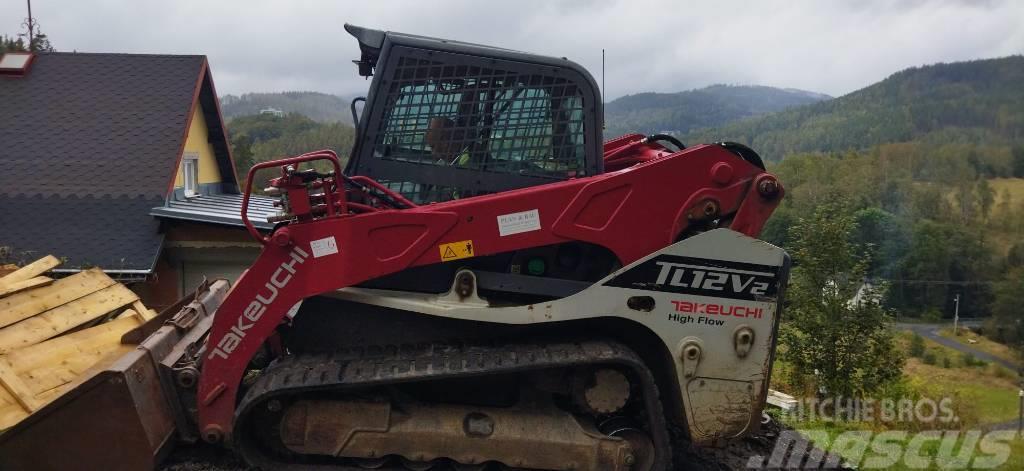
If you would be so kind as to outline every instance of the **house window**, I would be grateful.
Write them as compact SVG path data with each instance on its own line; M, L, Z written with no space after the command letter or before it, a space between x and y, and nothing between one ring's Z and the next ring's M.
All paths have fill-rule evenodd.
M182 171L184 183L184 190L185 196L189 197L198 196L198 155L195 153L189 153L184 156L182 163Z

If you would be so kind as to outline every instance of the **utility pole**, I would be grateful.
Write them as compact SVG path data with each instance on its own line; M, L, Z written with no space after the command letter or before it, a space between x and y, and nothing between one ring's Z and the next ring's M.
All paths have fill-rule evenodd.
M959 304L960 294L957 294L955 298L955 304L954 327L954 336L958 336L958 318Z

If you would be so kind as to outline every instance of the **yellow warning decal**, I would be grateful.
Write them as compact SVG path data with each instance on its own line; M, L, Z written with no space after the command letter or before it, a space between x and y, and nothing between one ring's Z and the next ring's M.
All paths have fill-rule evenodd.
M463 241L448 243L439 245L439 248L442 261L448 261L472 257L474 256L474 249L472 239Z

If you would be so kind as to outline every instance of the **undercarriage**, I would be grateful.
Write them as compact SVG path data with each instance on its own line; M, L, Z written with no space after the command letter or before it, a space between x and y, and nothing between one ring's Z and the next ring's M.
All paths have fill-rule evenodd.
M645 470L666 468L670 457L666 427L653 377L635 352L616 342L588 340L577 342L545 342L366 347L332 354L303 354L282 358L262 372L243 399L236 422L236 447L246 460L267 469L526 469L580 469Z

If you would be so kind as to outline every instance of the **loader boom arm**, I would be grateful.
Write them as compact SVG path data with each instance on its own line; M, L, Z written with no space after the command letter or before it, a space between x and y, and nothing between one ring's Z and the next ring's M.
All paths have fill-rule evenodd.
M775 177L718 145L700 145L673 153L654 143L641 143L626 151L636 156L637 165L609 173L501 193L401 209L359 208L367 211L353 215L342 185L329 177L306 183L305 187L323 189L324 195L310 195L300 184L286 188L296 219L262 239L265 247L257 260L237 281L218 310L206 344L197 395L199 428L204 439L212 443L231 438L240 381L251 359L284 319L290 308L303 299L411 268L462 258L483 256L571 241L582 241L608 248L624 266L675 242L695 221L711 219L727 221L726 227L755 237L783 194ZM267 166L295 165L303 159L326 158L337 166L337 157L327 150ZM529 222L508 231L509 217L526 217Z

